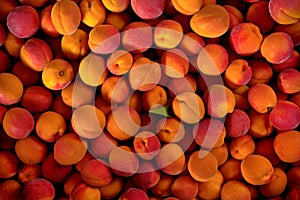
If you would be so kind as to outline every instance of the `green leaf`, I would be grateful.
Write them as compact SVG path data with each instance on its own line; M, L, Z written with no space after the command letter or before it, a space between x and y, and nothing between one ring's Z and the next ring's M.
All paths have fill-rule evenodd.
M165 117L170 117L169 113L168 112L169 106L163 106L156 109L153 109L149 110L149 114L150 113L161 115Z

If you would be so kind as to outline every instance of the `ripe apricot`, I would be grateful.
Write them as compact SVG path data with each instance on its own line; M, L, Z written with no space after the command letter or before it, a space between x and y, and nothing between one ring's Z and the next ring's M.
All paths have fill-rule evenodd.
M0 76L0 92L1 94L0 99L0 103L4 105L11 105L16 103L20 101L23 94L23 85L21 81L17 76L10 73L1 73Z

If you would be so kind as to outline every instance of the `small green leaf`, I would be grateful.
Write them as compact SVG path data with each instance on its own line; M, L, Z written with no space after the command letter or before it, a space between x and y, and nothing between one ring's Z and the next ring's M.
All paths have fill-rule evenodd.
M149 114L150 113L161 115L165 117L170 117L169 112L168 114L168 110L169 106L163 106L156 109L153 109L149 110Z

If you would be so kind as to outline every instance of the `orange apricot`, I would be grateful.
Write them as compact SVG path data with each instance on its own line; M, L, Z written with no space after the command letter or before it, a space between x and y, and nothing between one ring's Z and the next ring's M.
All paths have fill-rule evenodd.
M275 151L273 146L274 140L273 138L266 137L261 139L255 143L255 149L254 154L262 155L263 156L267 158L272 164L274 166L279 163L280 160Z
M148 111L153 110L151 109L156 109L163 106L167 103L167 96L166 92L164 88L158 85L152 89L147 91L142 94L142 98L143 108Z
M24 164L20 166L17 173L18 179L21 183L25 184L32 180L40 177L41 175L41 166L39 164L33 165Z
M184 125L177 119L179 118L169 117L171 118L163 119L162 119L158 121L156 126L157 136L162 142L177 142L181 140L184 137L185 133Z
M157 184L151 188L151 192L156 195L161 197L165 197L170 195L171 193L171 188L173 183L175 179L175 177L174 176L163 173L162 173L159 180Z
M274 197L279 195L282 194L286 187L287 183L287 176L283 170L279 168L274 168L274 175L272 178L270 183L263 185L258 186L260 193L267 197Z
M204 182L198 182L198 192L197 196L200 198L207 199L216 199L220 198L221 190L224 179L222 173L219 171L217 171L217 172L213 178L208 181Z
M18 168L20 161L16 155L9 151L1 150L0 153L1 162L0 167L1 170L0 175L1 178L10 178L17 174Z
M221 191L221 195L220 195L222 200L235 200L242 199L249 200L251 199L251 195L249 190L247 186L242 182L240 181L233 180L225 183L222 187Z
M198 0L188 3L184 2L186 1L175 0L171 0L171 2L175 9L179 12L185 15L192 15L196 13L202 6L203 2L203 0Z
M271 122L269 118L269 112L264 113L260 113L254 110L255 109L250 109L248 113L248 115L250 119L250 123L249 134L253 136L253 137L260 138L265 137L270 135L274 129L274 127Z
M12 179L7 179L0 183L0 199L21 199L21 193L22 187L20 183L16 180Z
M16 75L9 73L0 73L0 103L4 105L11 105L16 103L20 101L23 94L23 85L21 81Z
M232 139L229 146L229 151L232 157L236 159L241 160L255 152L255 143L251 135L247 134L244 135L236 138L234 138Z
M173 196L179 199L193 199L197 196L198 192L198 182L195 180L189 175L181 175L175 179L172 185L171 189Z
M92 0L82 0L81 2L80 0L79 8L80 8L82 20L81 21L85 24L90 27L94 27L98 24L102 24L104 22L106 15L106 11L102 1Z
M242 180L243 178L241 172L241 160L238 160L233 158L229 158L224 164L220 166L220 169L219 169L223 176L225 181L234 180Z
M133 59L132 55L128 52L124 50L116 50L111 54L107 60L107 67L109 71L115 75L122 75L128 72L130 69L133 63Z

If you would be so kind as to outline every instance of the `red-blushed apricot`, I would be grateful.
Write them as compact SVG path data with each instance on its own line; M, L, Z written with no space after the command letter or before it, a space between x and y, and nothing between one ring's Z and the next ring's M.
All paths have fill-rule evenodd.
M20 57L23 64L33 70L38 72L43 71L44 68L46 64L47 64L51 61L53 56L50 48L48 44L42 40L37 38L31 38L21 47L20 52Z
M188 74L187 73L184 77L180 78L172 78L168 81L167 85L168 91L170 96L173 97L181 93L186 92L196 92L197 88L197 83L195 79L192 75Z
M41 178L37 178L39 179L35 179L27 183L23 186L21 194L21 198L25 200L36 199L54 199L55 195L55 191L56 191L53 184L49 181L45 179Z
M108 12L105 18L104 24L109 24L115 26L119 31L123 30L123 29L126 25L130 23L132 17L129 12L127 12L125 11L120 13Z
M124 50L116 50L111 54L107 60L107 67L109 71L115 75L122 75L128 72L130 69L133 63L133 59L132 55L128 52Z
M20 101L23 94L23 85L21 81L18 77L13 74L4 72L5 73L0 73L0 103L4 105L11 105L16 103Z
M161 79L162 75L160 63L152 61L149 59L145 57L141 57L137 59L136 59L133 64L129 72L129 82L132 89L142 91L147 91L152 89L158 84Z
M272 164L274 166L279 163L280 160L278 156L277 156L273 147L274 139L272 138L267 137L260 140L255 143L255 149L254 154L261 155L267 158Z
M109 54L116 50L119 47L120 43L120 34L118 30L112 25L106 24L98 24L89 32L89 36L88 43L89 47L94 53L101 54Z
M82 0L81 2L80 0L79 9L80 7L82 21L83 23L90 27L94 27L98 24L102 24L104 22L106 15L106 11L102 1L92 0Z
M84 182L83 182L76 184L71 193L69 197L70 200L96 200L101 199L101 196L100 189L96 187L91 186Z
M243 59L236 59L238 60L233 60L226 69L224 79L226 84L231 88L237 88L247 84L251 79L252 75L252 69L249 65L247 61Z
M237 200L242 199L249 200L251 199L251 195L249 190L247 186L242 182L240 181L233 180L225 183L222 187L220 196L222 200Z
M298 22L289 25L285 25L277 24L274 29L274 31L279 32L284 32L290 35L292 38L295 46L300 44L300 37L299 33L300 27L299 29L300 20L296 21Z
M14 153L9 151L3 150L1 150L0 153L0 157L1 161L0 168L1 169L0 173L0 177L5 179L13 177L17 172L20 161Z
M205 113L205 109L204 104L202 100L196 93L190 92L184 92L177 95L176 96L172 102L172 107L173 111L178 118L185 122L190 124L194 124L201 120L204 116Z
M51 153L47 155L47 156L44 160L41 166L41 171L44 178L52 182L53 183L63 183L66 179L71 173L72 169L72 166L70 165L62 165L57 162L54 157L53 153Z
M227 67L229 63L229 59L228 54L225 48L218 44L208 44L202 48L199 53L197 57L197 67L203 74L208 75L214 76L219 75L224 72Z
M64 192L67 196L71 196L70 195L72 191L75 186L83 181L82 177L81 179L81 174L78 172L74 172L64 181L63 186Z
M107 123L106 128L111 135L115 138L122 141L127 140L131 138L137 133L140 128L141 120L139 115L137 111L134 109L124 105L116 108L111 112L107 118Z
M227 11L229 13L230 19L230 23L229 30L232 30L233 27L243 22L244 22L244 18L243 15L240 10L239 10L235 7L231 5L223 5L223 6Z
M186 53L186 54L190 56L194 55L197 55L200 51L205 45L205 42L203 38L199 35L193 32L189 32L185 34L184 35L178 47L180 49Z
M228 136L233 137L237 137L241 136L245 134L249 131L250 125L250 119L246 112L240 109L234 109L232 113L227 114L225 121L226 132Z
M105 60L100 56L96 54L90 53L80 61L79 70L78 68L79 75L82 81L86 84L90 86L98 86L102 84L105 80L108 74L108 71L106 67Z
M167 103L167 95L165 89L161 86L158 85L153 88L153 89L146 91L142 94L142 99L143 107L146 111L150 111L150 110L159 108L163 106Z
M288 188L290 188L299 187L300 183L300 167L298 166L294 166L296 167L292 167L289 169L288 170L286 174L287 176L287 184Z
M53 154L54 154L54 158L59 164L64 165L71 165L76 163L80 161L84 156L87 150L87 146L86 142L77 135L74 133L69 133L64 135L57 140L54 145L54 149Z
M33 117L31 113L27 110L23 108L19 107L13 107L9 109L8 109L5 114L4 116L2 125L4 130L6 134L12 138L17 139L23 139L27 137L33 130L35 125L35 122Z
M247 134L246 134L239 137L233 138L230 143L229 148L230 155L234 158L238 160L242 160L243 159L249 155L253 154L255 150L255 143L251 135Z
M270 121L269 116L269 112L264 113L260 113L254 110L255 109L250 109L248 113L248 115L250 119L250 123L249 134L256 138L260 138L265 137L271 134L274 129L274 127Z
M70 107L75 108L77 108L83 105L89 104L93 101L94 97L94 88L91 86L89 86L84 83L80 80L77 79L76 81L71 83L66 87L61 90L61 95L63 103Z
M208 90L205 90L203 99L205 103L207 112L210 116L219 118L223 118L226 114L231 113L233 112L236 102L235 96L234 96L233 92L226 87L226 86L218 84L213 84L206 89Z
M17 175L18 179L21 183L25 184L35 179L40 177L41 175L41 165L39 164L34 165L22 164L18 169Z
M205 118L195 125L193 129L194 141L199 145L204 148L211 149L213 148L222 146L224 143L224 139L226 135L226 131L224 125L221 120L209 118Z
M252 59L248 61L248 63L252 70L252 76L249 82L248 83L249 86L251 86L258 83L268 83L271 79L273 75L273 71L271 66L266 62L262 60L256 59Z
M68 58L72 60L76 60L81 59L87 54L89 50L88 43L88 36L86 32L80 29L77 29L73 34L69 35L64 35L61 40L61 46L63 54Z
M275 136L273 146L275 151L277 155L280 159L282 161L290 163L299 161L300 159L299 154L300 156L298 145L299 147L299 140L300 132L295 130L291 130L289 131L284 131L280 132Z
M172 185L171 190L173 196L179 199L187 199L185 200L191 199L191 200L195 198L197 196L198 192L198 182L195 180L189 175L181 175L175 179Z
M97 137L91 140L90 147L92 151L92 154L96 156L96 157L107 158L110 152L113 148L117 147L118 141L107 132L105 131L104 133Z
M21 199L21 193L22 187L20 183L16 180L12 179L8 179L3 181L0 183L0 199L16 199Z
M271 180L274 174L274 169L270 161L266 158L260 155L254 155L252 154L243 159L240 166L241 166L241 173L244 179L249 183L253 185L263 185L271 182Z
M122 33L121 41L122 43L122 47L126 50L130 52L137 53L145 52L147 50L152 46L153 42L153 33L152 28L148 23L144 22L131 22L123 28Z
M51 92L45 88L40 86L32 86L28 87L24 90L23 95L21 101L22 106L26 109L32 113L40 113L45 111L49 109L52 103L53 99Z
M155 26L154 31L154 39L153 39L155 44L158 48L167 49L172 49L179 45L183 37L183 29L180 23L174 20L168 19L166 19L161 21Z
M95 187L104 186L108 184L112 181L112 172L110 168L108 168L104 161L97 159L93 159L88 161L82 166L82 168L80 172L82 179L88 184Z
M13 10L11 10L7 16L7 20L6 23L9 30L12 34L19 38L28 38L36 34L39 28L40 22L38 13L33 7L26 5L16 6Z
M202 6L203 2L203 0L198 0L188 3L184 2L186 1L176 0L171 0L171 2L175 9L179 12L185 15L192 15L196 13Z
M211 151L210 152L215 155L218 161L218 166L220 166L224 164L227 160L229 156L229 153L228 146L225 142L222 146L211 149Z
M203 7L193 15L190 21L190 26L193 31L199 35L205 37L212 38L216 38L226 33L229 28L230 24L230 18L229 14L225 8L219 5L213 4L208 5Z
M102 97L108 102L112 104L120 103L124 101L128 98L130 91L130 87L127 79L122 76L118 76L114 75L116 76L111 76L104 80L104 81L101 88Z
M290 96L290 101L295 104L299 106L297 107L300 107L300 92L296 93L295 93Z
M143 190L135 188L131 188L129 189L122 194L119 198L119 200L135 199L144 200L149 200L149 198L146 193L146 192L143 191Z
M93 155L88 151L86 151L86 152L81 160L75 163L75 167L77 171L78 170L80 172L83 166L86 162L90 160L95 159L94 155Z
M155 158L155 162L158 167L165 173L171 175L175 175L179 174L184 170L185 166L185 156L183 151L180 146L175 143L168 143L162 147L158 154Z
M175 177L174 176L163 173L162 172L159 180L157 184L151 188L151 192L156 195L160 197L162 197L169 196L171 193L171 188L173 183L175 179Z
M181 50L177 48L173 48L175 49L168 50L164 52L161 56L161 59L162 69L166 75L172 78L182 78L188 73L189 65L189 61L187 55Z
M289 101L282 100L278 101L271 111L269 117L270 121L275 128L279 130L284 131L293 129L297 128L300 122L300 110L299 106Z
M266 1L259 1L250 5L248 9L246 15L246 21L254 24L259 27L259 28L262 33L266 33L270 31L271 31L275 24L275 22L271 16L269 11L268 4L270 2Z
M26 86L30 86L35 84L38 83L40 76L39 72L35 71L32 70L27 67L20 61L16 62L12 69L11 73L19 78L23 85Z
M9 58L8 54L1 50L0 51L0 56L2 63L0 67L0 72L3 73L1 72L6 72L10 67L11 63L11 59Z
M137 156L131 148L132 147L126 146L120 146L111 150L108 158L109 162L108 163L110 167L115 174L123 177L127 177L131 176L137 172L139 167L139 160Z
M47 144L36 136L34 135L30 135L24 139L20 139L16 142L15 146L15 150L16 154L20 161L22 161L24 164L33 165L40 163L46 158L48 152L47 145Z
M157 184L160 179L161 171L157 169L155 169L155 164L150 161L145 161L140 163L139 169L137 173L133 175L132 180L133 178L133 182L137 185L136 186L142 189L146 189L151 188Z
M291 1L288 3L284 2L286 1L278 0L271 0L269 3L269 9L271 17L278 23L281 24L291 24L295 23L299 20L300 16L300 14L299 10L300 6L299 2L295 1Z
M161 145L159 138L153 133L149 131L143 131L136 134L133 141L133 145L134 149L138 156L142 158L142 159L149 160L153 159L159 152Z
M295 198L299 199L300 195L300 189L298 188L293 188L289 190L286 197L286 200L293 200Z
M202 199L216 199L220 198L220 194L223 182L224 182L224 179L222 173L219 171L218 170L216 174L213 178L206 182L198 182L198 192L197 196Z
M273 64L279 64L284 62L289 58L290 58L293 52L294 45L291 36L283 32L275 32L265 37L261 45L260 50L261 53L264 58L269 62Z
M248 103L248 98L247 98L249 87L246 85L244 85L240 87L233 90L232 91L235 97L236 101L235 108L245 110L249 108L250 106L249 101Z
M214 177L217 172L218 165L218 161L214 154L213 154L208 151L204 150L199 150L201 151L197 151L193 152L189 158L187 166L188 167L188 171L192 177L196 180L200 182L204 182L208 181Z
M136 15L139 17L144 20L148 20L157 18L162 15L165 7L165 0L155 0L150 2L146 1L135 0L131 0L131 7Z
M40 26L44 33L45 33L50 36L55 37L61 36L60 35L60 34L55 28L52 22L51 15L51 11L53 7L53 4L49 5L43 9L40 15Z
M297 81L300 77L300 73L298 70L294 69L286 69L282 71L281 71L277 78L277 85L279 89L283 92L287 94L291 94L296 93L300 91L300 85Z
M255 25L251 23L247 22L243 23L241 23L233 27L230 33L230 37L229 38L231 47L233 48L236 53L240 55L247 56L251 55L257 52L260 48L263 38L262 34L260 32L260 28Z
M293 51L293 52L291 56L284 62L279 64L273 64L272 67L273 70L280 73L281 72L287 69L296 69L297 67L300 63L300 56L298 51L294 50Z
M8 54L14 57L19 58L20 56L20 51L21 47L25 44L25 40L23 38L19 38L15 36L11 33L9 32L7 35L6 39L4 43L4 46Z
M122 190L124 185L124 180L123 178L118 176L114 176L112 181L108 184L104 186L99 187L101 194L102 198L108 199L112 199L114 198L121 193Z
M78 28L80 24L81 20L81 13L78 5L74 2L70 0L64 0L60 1L57 1L54 5L51 11L51 16L52 22L55 28L60 34L65 35L69 35L74 33Z
M61 59L54 59L44 66L44 68L42 72L42 80L44 85L48 88L52 90L60 90L66 87L70 84L73 79L74 75L74 71L73 68L70 63L65 60Z
M168 143L171 142L177 142L179 141L184 137L185 133L185 129L183 124L182 124L178 118L173 117L169 117L169 118L159 120L156 125L156 134L160 141Z
M241 172L240 164L241 166L241 161L233 158L229 158L223 165L221 165L219 169L223 176L225 181L236 180L237 180L241 181L243 178Z
M36 132L39 137L40 138L49 143L55 141L65 133L66 129L66 122L64 118L58 113L51 111L46 111L41 114L38 118L36 122L35 127Z
M252 108L256 111L260 113L265 113L267 112L274 107L277 102L277 97L274 90L269 85L265 84L259 84L261 83L251 86L248 92L248 100Z
M110 0L103 0L103 2L102 2L106 9L107 9L112 12L117 13L125 11L130 5L130 0L116 0L118 1Z
M274 197L279 195L282 194L286 187L287 183L287 176L283 170L279 168L274 168L274 174L272 178L270 183L263 185L258 186L260 193L267 197Z

